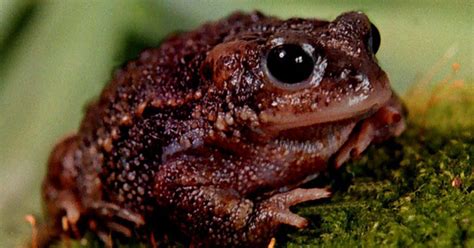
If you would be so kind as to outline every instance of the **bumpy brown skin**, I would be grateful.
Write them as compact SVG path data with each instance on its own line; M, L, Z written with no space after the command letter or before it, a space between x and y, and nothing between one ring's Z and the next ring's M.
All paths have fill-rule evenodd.
M301 228L308 224L305 219L290 212L289 207L298 203L328 197L330 193L324 189L303 189L298 186L326 171L329 165L339 166L352 156L358 155L372 142L378 142L400 134L404 128L404 114L398 99L393 95L386 75L377 64L375 57L366 46L371 23L364 14L356 12L344 13L333 22L298 18L282 20L255 12L250 14L236 13L220 21L206 24L193 31L170 37L159 48L147 50L116 73L97 101L90 105L78 132L59 143L51 155L48 173L43 186L48 221L42 228L39 241L44 247L59 236L80 237L87 231L95 233L110 246L112 237L136 236L154 244L159 243L164 230L171 226L190 239L194 246L251 247L264 247L282 223ZM314 74L306 82L296 85L286 85L271 77L265 65L266 55L271 48L281 43L304 44L311 46L316 63Z

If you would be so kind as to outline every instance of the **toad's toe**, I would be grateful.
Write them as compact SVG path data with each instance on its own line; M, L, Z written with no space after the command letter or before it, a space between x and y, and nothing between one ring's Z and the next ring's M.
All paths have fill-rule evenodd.
M269 218L273 221L279 224L284 224L291 225L296 227L301 228L305 227L308 223L306 219L296 214L292 213L289 209L290 207L303 202L326 198L328 198L331 194L328 189L317 188L307 189L298 188L288 192L277 194L266 200L261 204L261 212L264 218Z

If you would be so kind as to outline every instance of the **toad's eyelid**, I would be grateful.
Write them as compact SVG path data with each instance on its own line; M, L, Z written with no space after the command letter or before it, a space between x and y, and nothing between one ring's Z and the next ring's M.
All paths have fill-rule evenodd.
M313 55L316 49L311 44L303 42L299 43L297 42L291 42L291 40L289 41L282 37L278 37L271 40L270 42L272 46L277 46L282 45L286 43L292 43L299 44L308 54Z
M285 40L284 38L280 37L276 38L275 38L271 40L271 44L274 46L276 46L284 44Z
M302 43L301 45L302 47L307 53L312 55L314 53L315 49L313 46L307 43Z

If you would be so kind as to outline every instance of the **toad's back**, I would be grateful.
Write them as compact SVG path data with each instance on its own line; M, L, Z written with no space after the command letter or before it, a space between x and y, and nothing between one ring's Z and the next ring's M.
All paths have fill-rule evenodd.
M201 102L202 94L207 90L207 86L202 84L201 66L209 50L221 43L228 36L248 30L266 30L265 26L271 27L273 19L265 17L259 13L249 15L238 13L221 21L205 25L195 31L176 35L169 38L157 49L150 49L142 52L137 60L129 62L124 68L115 73L114 79L103 92L98 102L90 105L78 134L78 143L80 154L76 155L75 164L81 178L78 182L83 182L81 193L86 197L91 193L136 211L152 210L155 205L152 190L154 173L161 163L163 152L172 152L178 148L181 135L193 129L202 134L207 123L190 119L193 110L198 105L205 107ZM100 184L93 183L98 175Z

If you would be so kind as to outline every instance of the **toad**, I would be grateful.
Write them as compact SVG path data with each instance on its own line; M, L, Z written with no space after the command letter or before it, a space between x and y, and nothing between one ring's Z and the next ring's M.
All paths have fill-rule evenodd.
M52 152L42 190L47 219L40 231L39 243L45 246L58 237L81 238L87 231L95 234L110 246L116 238L136 237L153 245L160 244L168 231L174 230L195 247L265 247L281 224L302 228L309 224L306 219L290 211L290 205L330 197L330 191L325 188L303 188L303 184L361 154L369 145L401 134L405 128L405 113L398 97L393 93L386 74L379 66L375 56L380 44L380 33L364 13L358 12L343 13L333 21L296 18L284 20L257 12L243 13L238 12L218 21L205 24L195 30L170 36L157 48L146 50L116 73L95 102L89 104L79 130L58 143Z

